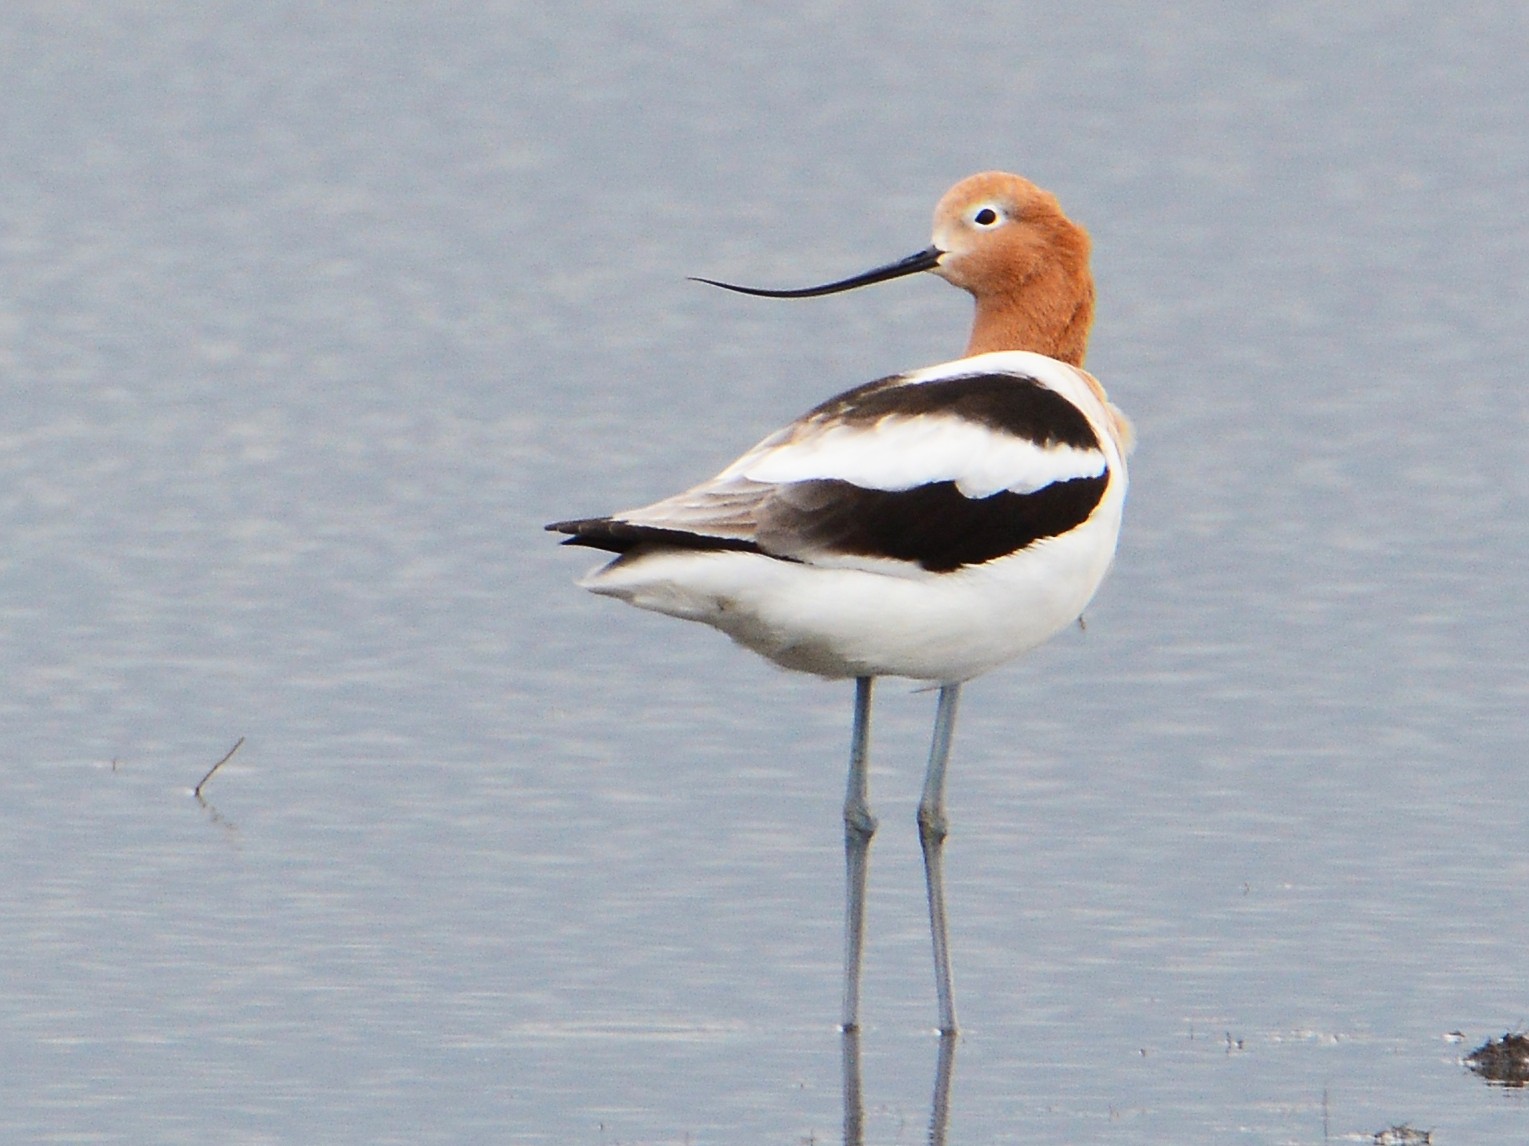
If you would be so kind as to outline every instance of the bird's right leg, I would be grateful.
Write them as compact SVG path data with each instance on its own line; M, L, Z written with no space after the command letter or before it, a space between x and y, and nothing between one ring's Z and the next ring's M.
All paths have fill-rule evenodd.
M868 804L868 744L873 677L856 678L855 706L853 719L851 755L844 812L847 883L845 937L845 971L841 1028L845 1031L857 1031L863 941L868 852L877 824Z

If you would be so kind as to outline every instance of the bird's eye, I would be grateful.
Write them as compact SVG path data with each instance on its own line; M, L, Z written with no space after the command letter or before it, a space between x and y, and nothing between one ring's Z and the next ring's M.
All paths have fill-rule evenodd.
M992 206L981 206L972 216L973 223L982 228L991 228L1002 221L1002 214Z

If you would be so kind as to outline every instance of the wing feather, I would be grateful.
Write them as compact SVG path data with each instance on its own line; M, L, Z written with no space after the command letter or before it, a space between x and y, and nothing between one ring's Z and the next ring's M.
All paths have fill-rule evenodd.
M1104 496L1112 462L1100 439L1102 428L1119 458L1123 430L1102 398L1096 419L1087 418L1080 404L1095 398L1098 385L1081 372L1036 355L989 355L1040 369L998 371L980 358L868 384L825 403L748 451L716 477L657 503L604 518L558 523L547 528L571 534L569 542L624 552L641 545L702 549L742 549L793 561L887 569L888 563L940 573L1010 553L1080 525Z

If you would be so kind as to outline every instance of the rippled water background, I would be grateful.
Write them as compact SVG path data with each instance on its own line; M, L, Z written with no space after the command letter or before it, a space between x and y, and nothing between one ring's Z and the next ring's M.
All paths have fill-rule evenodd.
M967 689L951 781L950 899L961 1018L948 1131L950 1142L1321 1143L1410 1123L1443 1145L1529 1138L1523 1092L1488 1088L1458 1063L1474 1044L1529 1023L1529 637L1525 345L1529 322L1529 18L1519 4L979 5L814 3L305 5L119 1L0 8L0 536L0 1137L12 1142L787 1143L840 1139L841 794L851 689L777 673L712 633L587 597L569 584L591 559L554 546L542 522L642 503L709 474L781 421L850 384L956 354L969 303L932 277L806 304L737 299L684 281L692 273L775 285L823 281L923 247L933 200L969 171L1009 167L1048 185L1094 234L1101 305L1090 362L1141 433L1121 557L1087 627ZM867 1142L916 1142L926 1135L938 1044L913 815L933 700L890 681L880 689L863 1067ZM248 740L196 802L189 789L241 735Z

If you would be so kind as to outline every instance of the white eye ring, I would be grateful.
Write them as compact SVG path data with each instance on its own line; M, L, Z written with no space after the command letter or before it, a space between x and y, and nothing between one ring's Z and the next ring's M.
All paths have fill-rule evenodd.
M970 217L971 224L982 229L991 229L1003 223L1006 217L1002 209L995 204L982 204L975 209Z

